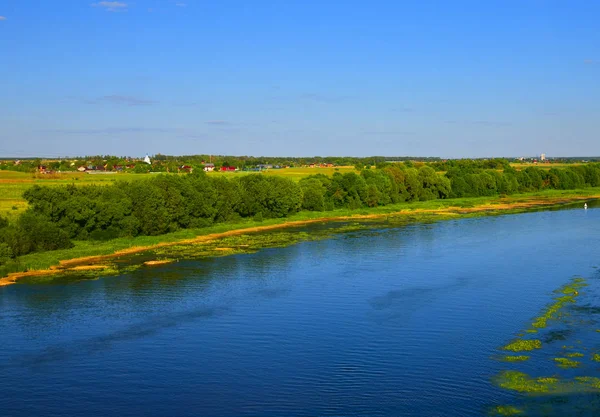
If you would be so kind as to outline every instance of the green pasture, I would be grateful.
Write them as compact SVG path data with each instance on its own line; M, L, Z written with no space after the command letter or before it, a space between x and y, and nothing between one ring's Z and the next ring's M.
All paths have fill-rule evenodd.
M48 175L2 170L0 174L0 215L13 219L27 208L27 203L22 199L23 192L34 184L50 186L55 186L71 184L78 185L103 185L110 184L118 180L133 181L154 176L157 173L144 174L126 173L104 174L68 173L52 174ZM225 172L216 171L207 173L212 176L221 176L229 178L246 175L269 175L282 176L297 181L305 177L316 174L332 175L336 172L344 173L355 171L355 167L317 168L300 167L296 168L268 169L261 171L247 171ZM171 174L175 175L186 175L184 174Z

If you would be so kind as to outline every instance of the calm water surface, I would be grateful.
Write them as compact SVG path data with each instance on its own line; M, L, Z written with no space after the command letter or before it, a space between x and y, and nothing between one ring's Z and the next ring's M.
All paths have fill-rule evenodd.
M491 359L551 301L551 292L576 275L598 280L596 266L600 264L600 209L578 209L452 221L349 233L330 239L263 251L253 254L185 262L140 270L127 275L90 281L40 285L16 285L0 289L0 416L483 416L494 406L522 401L518 396L495 387L490 379L508 364ZM575 401L576 415L599 415L600 409L593 397ZM552 406L545 405L539 415L552 415ZM586 369L587 375L600 376L598 369ZM588 347L600 347L600 335Z

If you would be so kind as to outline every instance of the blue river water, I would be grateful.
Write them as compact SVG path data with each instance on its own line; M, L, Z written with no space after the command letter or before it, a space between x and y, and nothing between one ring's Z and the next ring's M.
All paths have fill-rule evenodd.
M393 228L379 228L337 235L333 238L245 254L144 268L121 276L50 284L21 284L0 288L0 416L288 416L485 416L493 406L521 401L518 394L498 388L491 379L508 365L494 359L500 347L516 336L551 300L551 292L576 276L597 280L600 257L600 209L564 210L446 221ZM600 415L599 405L587 399L576 415ZM598 368L586 370L599 377Z

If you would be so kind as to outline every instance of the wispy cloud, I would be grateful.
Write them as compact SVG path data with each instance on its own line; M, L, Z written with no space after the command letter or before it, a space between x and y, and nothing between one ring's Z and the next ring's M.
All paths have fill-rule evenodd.
M209 125L224 126L231 126L234 124L230 122L225 120L212 120L210 121L206 121L205 123Z
M0 16L0 21L3 21L8 19L4 16Z
M415 110L414 108L410 107L402 107L398 108L394 108L390 110L393 112L414 112Z
M174 4L178 7L187 7L187 3L181 2L177 2Z
M600 64L600 60L590 59L586 59L585 61L584 59L584 64L589 65L593 65Z
M123 2L117 1L101 1L96 3L92 3L93 8L94 7L100 7L106 10L106 11L113 12L126 11L128 7L128 4Z

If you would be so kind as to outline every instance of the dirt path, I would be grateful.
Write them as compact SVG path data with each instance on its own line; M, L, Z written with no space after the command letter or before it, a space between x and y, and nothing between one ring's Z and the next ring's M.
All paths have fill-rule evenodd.
M250 227L205 235L190 239L179 240L174 242L166 242L148 246L135 246L106 255L89 256L60 261L60 263L47 269L12 273L5 277L0 279L0 287L13 284L19 279L27 277L50 275L66 271L104 269L107 265L101 265L102 262L123 256L141 253L154 249L178 245L191 245L212 242L226 237L308 225L325 222L384 218L418 214L459 215L483 212L492 212L553 206L585 200L600 198L600 196L575 196L566 198L562 197L539 199L532 197L524 201L492 204L484 204L473 207L451 207L436 209L407 209L395 212L376 214L328 217L307 220L293 221L274 225Z

